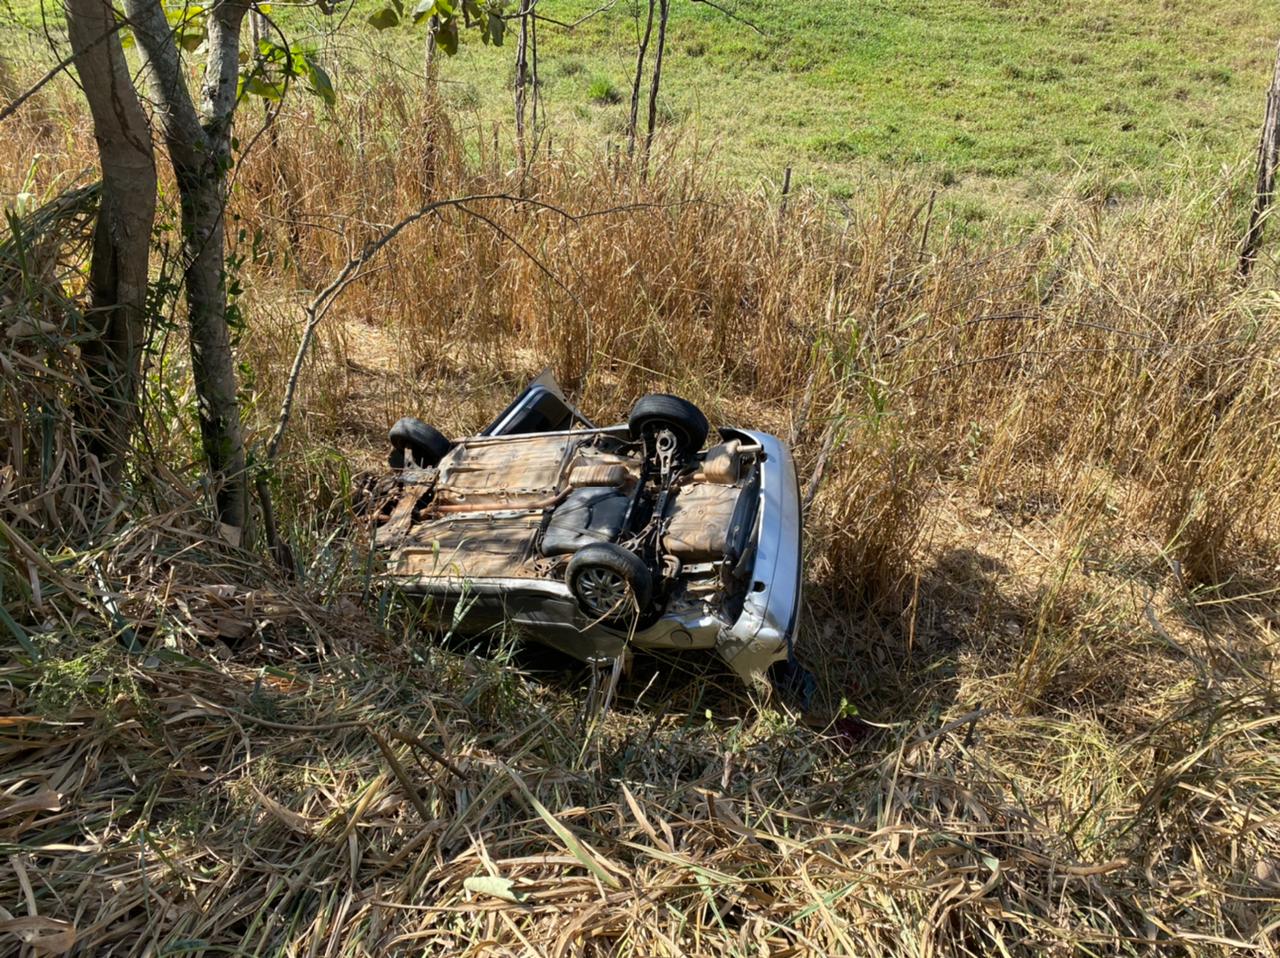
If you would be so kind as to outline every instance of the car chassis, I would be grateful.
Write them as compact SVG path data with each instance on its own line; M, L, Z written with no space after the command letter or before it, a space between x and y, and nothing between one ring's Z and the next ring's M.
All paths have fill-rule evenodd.
M795 680L794 641L801 599L801 505L792 455L778 438L755 430L719 427L719 443L702 450L709 427L695 406L675 397L658 395L642 398L626 424L597 427L571 405L548 373L528 386L483 433L451 442L418 420L402 419L391 431L393 492L379 510L375 543L388 554L388 580L405 593L426 598L434 619L464 634L478 634L509 621L521 633L587 662L608 662L633 649L713 649L743 681L765 693Z

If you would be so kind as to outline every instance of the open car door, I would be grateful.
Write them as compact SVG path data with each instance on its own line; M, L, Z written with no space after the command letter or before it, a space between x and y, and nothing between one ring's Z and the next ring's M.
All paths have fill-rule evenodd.
M566 398L549 367L543 370L507 407L502 413L481 432L481 436L504 436L569 430L577 425L587 428L594 428L593 424Z

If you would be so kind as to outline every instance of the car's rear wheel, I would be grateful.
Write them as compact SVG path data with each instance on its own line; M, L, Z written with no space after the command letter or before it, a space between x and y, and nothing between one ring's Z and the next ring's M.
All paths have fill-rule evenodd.
M613 543L594 543L579 549L569 562L566 579L570 589L586 613L594 618L614 621L627 619L638 613L645 614L652 597L652 576L648 567L639 556Z
M419 466L436 466L451 449L450 441L435 428L416 418L406 417L396 422L389 432L389 439L392 446L389 463L392 468L399 469L409 465L408 456Z
M653 436L664 429L671 431L676 438L679 454L690 455L701 449L709 432L709 421L696 405L680 397L666 394L651 394L643 397L633 407L628 422L630 433L636 439Z

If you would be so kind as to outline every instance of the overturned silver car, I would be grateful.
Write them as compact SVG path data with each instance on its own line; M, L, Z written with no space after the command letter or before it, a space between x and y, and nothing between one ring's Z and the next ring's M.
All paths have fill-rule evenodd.
M401 419L390 431L394 493L379 511L376 544L389 552L389 577L402 591L430 598L433 616L469 635L509 622L521 633L587 662L610 662L628 649L714 649L738 676L761 691L794 685L798 673L793 645L800 605L802 516L795 467L784 443L762 432L723 426L708 449L709 423L696 406L675 396L654 394L637 401L627 423L598 428L571 405L548 375L535 380L482 434L452 441L417 419Z

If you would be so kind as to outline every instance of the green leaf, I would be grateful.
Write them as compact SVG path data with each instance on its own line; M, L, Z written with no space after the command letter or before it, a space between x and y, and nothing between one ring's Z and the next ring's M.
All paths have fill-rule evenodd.
M447 0L435 0L436 12L443 16L452 16L456 14L457 10L455 4Z
M207 34L203 24L191 25L180 28L176 31L176 39L180 47L187 52L192 52L199 48L206 40Z
M437 4L434 0L421 0L414 9L412 13L412 23L417 24L428 18L435 12Z
M186 24L193 24L204 21L207 10L201 6L194 6L185 3L181 5L165 6L166 21L173 26L178 26Z
M310 79L311 69L315 61L313 51L295 44L289 47L282 64L285 70L296 76Z
M259 75L251 75L244 84L244 90L251 95L255 95L267 100L278 101L283 97L283 90L280 86L269 81Z
M8 629L27 653L32 661L39 661L41 657L39 652L27 633L10 615L4 607L0 604L0 620Z
M488 17L488 26L486 37L491 38L494 46L502 46L506 25L505 20L501 17L490 14Z
M458 21L457 16L445 18L442 23L436 37L438 45L447 55L452 56L457 53L459 40Z
M513 881L507 878L486 876L474 876L464 879L463 885L466 890L476 894L487 895L511 902L518 903L524 902L527 897L525 893L515 890Z
M387 6L382 8L367 18L367 22L378 30L383 30L395 27L400 23L400 16L393 7Z
M323 100L327 106L333 107L336 103L336 94L331 79L327 73L312 57L304 55L303 62L305 64L308 89Z

